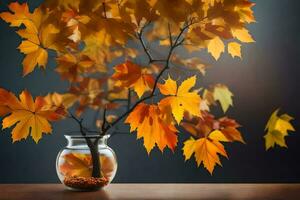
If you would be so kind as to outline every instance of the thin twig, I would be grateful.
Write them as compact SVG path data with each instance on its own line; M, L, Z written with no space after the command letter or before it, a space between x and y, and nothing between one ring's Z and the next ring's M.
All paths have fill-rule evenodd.
M168 23L168 30L169 36L170 46L173 46L173 43L171 30L170 23Z
M74 116L71 112L70 117L78 123L80 130L80 131L83 136L87 136L86 135L85 129L82 124L83 120L84 119L78 119L75 115Z
M131 106L131 91L129 87L128 92L127 105L127 110L129 110Z
M138 39L139 39L144 51L146 54L149 60L149 63L152 63L153 61L153 59L151 53L150 53L148 48L147 48L145 43L143 39L143 35L144 29L152 22L150 22L146 23L141 29L140 32L137 33L137 35Z
M103 111L103 120L102 118L103 121L101 129L102 131L102 135L106 134L105 133L104 128L105 130L106 120L106 110L107 112L106 106Z
M104 1L102 4L103 8L104 18L107 19L106 9L106 5Z
M99 114L101 109L99 107L95 112L93 121L95 122L92 124L96 124L99 117Z

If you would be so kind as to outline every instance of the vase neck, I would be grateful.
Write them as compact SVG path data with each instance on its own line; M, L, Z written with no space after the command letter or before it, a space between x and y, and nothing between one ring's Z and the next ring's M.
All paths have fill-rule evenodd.
M87 148L87 142L86 140L88 139L94 143L96 142L99 144L97 145L106 146L107 144L107 142L108 136L86 136L88 137L74 135L74 136L69 135L65 135L66 138L68 142L67 147L70 148Z

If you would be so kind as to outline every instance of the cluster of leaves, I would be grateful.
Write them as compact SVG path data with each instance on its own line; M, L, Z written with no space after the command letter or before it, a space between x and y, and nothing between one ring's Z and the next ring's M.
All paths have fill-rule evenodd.
M102 114L102 119L97 115L97 123L100 129L99 134L108 134L109 130L123 120L130 125L130 132L137 131L137 138L143 138L145 148L149 154L156 145L162 151L167 147L174 151L178 142L178 134L180 125L191 138L184 142L183 155L189 160L194 152L198 166L203 162L205 168L212 173L216 164L221 165L219 155L228 157L222 142L244 141L238 129L239 124L232 119L225 117L217 119L209 112L211 106L220 104L225 113L232 104L233 95L226 85L217 84L206 89L197 87L198 74L206 75L207 64L203 62L195 52L207 51L217 61L225 50L233 57L242 57L241 44L255 42L245 26L255 21L252 9L253 3L248 0L107 0L47 0L31 13L27 4L15 2L9 5L9 11L1 13L0 17L12 26L17 28L16 32L23 40L18 48L25 56L23 62L23 76L30 74L37 66L43 69L47 66L49 50L56 52L57 67L55 71L71 85L64 94L53 93L43 97L37 97L34 103L27 90L20 95L20 101L11 93L4 90L0 103L1 115L6 117L3 121L3 129L15 125L12 133L14 141L24 138L30 133L36 142L41 138L42 132L47 133L52 132L47 120L56 120L67 114L66 109L74 106L79 117L88 107ZM192 71L195 75L185 79L171 70L166 73L170 68L178 68ZM176 53L179 46L190 55L185 57ZM136 61L143 56L147 58L148 62L140 64ZM154 49L160 49L163 55L153 55ZM113 61L120 62L114 68L110 67ZM8 102L8 97L14 100L15 104ZM59 117L53 117L58 111ZM112 114L118 113L117 117Z

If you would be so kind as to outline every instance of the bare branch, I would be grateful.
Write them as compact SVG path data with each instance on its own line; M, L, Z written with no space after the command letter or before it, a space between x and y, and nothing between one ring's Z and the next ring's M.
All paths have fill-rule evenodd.
M129 110L131 106L131 91L129 87L128 92L127 105L127 110Z
M102 120L103 120L102 127L101 126L102 133L100 134L104 135L105 133L104 129L105 131L106 120L106 110L107 112L106 106L103 111L103 115Z
M170 46L173 46L173 43L171 30L170 23L168 23L168 28L169 38Z
M151 53L150 53L148 48L147 48L145 43L143 39L143 35L144 29L152 22L150 22L146 23L141 29L140 32L137 32L137 36L143 48L143 49L147 56L149 60L149 63L152 63L153 61L153 59Z

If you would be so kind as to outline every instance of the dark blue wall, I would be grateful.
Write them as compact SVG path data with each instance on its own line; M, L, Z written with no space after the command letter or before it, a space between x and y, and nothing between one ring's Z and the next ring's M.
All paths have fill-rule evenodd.
M275 148L266 152L264 148L263 132L266 122L272 111L279 107L296 118L294 126L300 130L299 90L300 32L300 2L293 0L265 0L258 1L254 9L257 22L249 27L257 43L243 46L243 60L233 59L227 55L222 57L217 63L212 61L212 68L208 70L207 76L201 79L205 86L211 83L226 83L235 94L234 103L234 108L229 110L228 115L237 119L243 125L242 129L247 145L238 144L226 145L230 160L222 159L223 167L216 167L213 177L202 168L197 168L194 160L184 162L180 143L174 155L168 150L162 154L156 148L148 157L141 140L136 141L136 134L116 135L110 139L109 144L115 151L118 157L119 169L114 182L300 182L300 158L299 154L300 134L296 132L287 138L288 149ZM0 183L51 182L57 182L55 167L55 161L57 153L66 143L63 136L66 131L76 130L76 126L70 121L63 121L55 124L53 134L45 136L37 145L30 139L12 145L9 131L3 131L0 135ZM29 89L34 95L44 95L49 91L64 91L66 85L52 70L55 65L55 60L51 60L45 73L39 70L21 79L22 68L21 64L23 55L16 49L21 40L5 22L0 21L0 86L18 93L25 88ZM30 7L36 7L42 1L29 0ZM0 10L6 10L5 5L8 1L0 1ZM220 110L216 110L216 114L221 114ZM124 127L124 131L128 131L128 127Z

